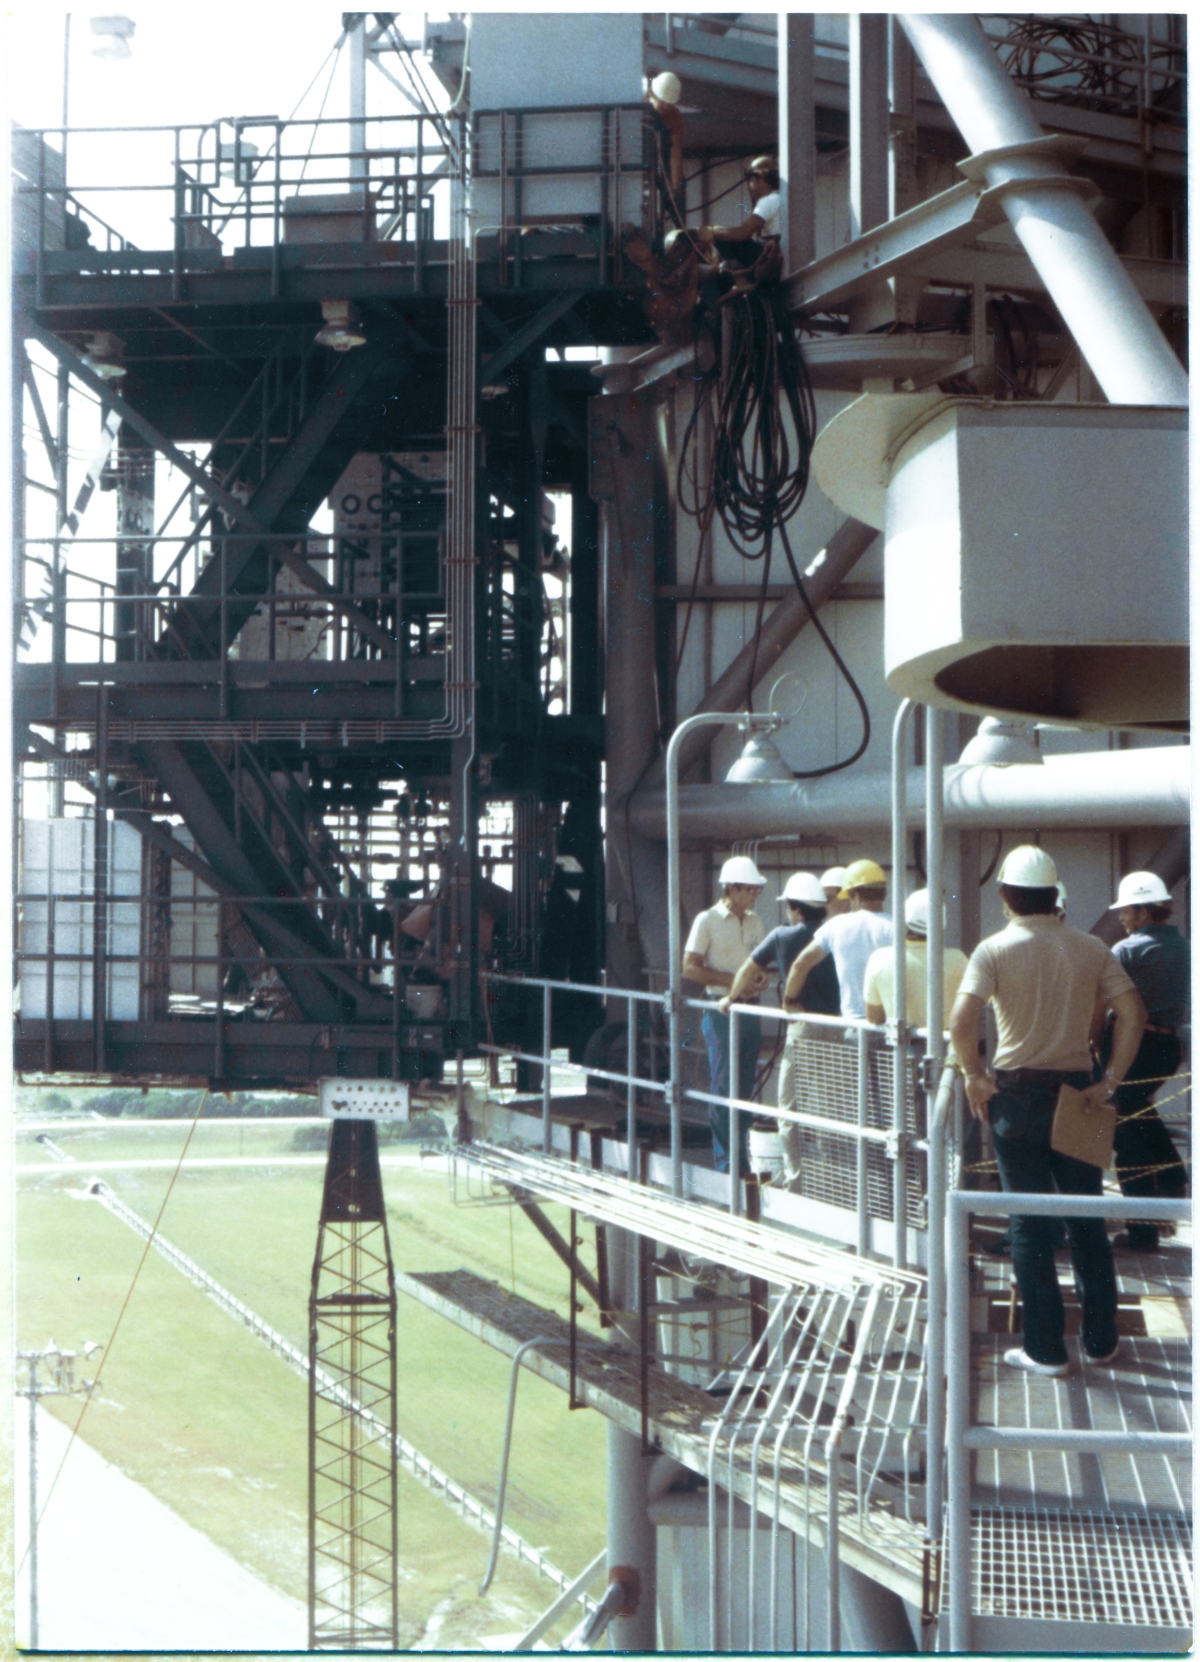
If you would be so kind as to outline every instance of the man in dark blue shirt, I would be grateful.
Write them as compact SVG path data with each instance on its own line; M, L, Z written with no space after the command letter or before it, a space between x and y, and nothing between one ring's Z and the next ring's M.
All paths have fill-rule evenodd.
M781 993L793 961L811 943L815 931L826 918L826 896L818 878L808 873L795 873L787 882L783 894L789 922L771 931L751 953L737 973L724 1005L758 994L767 983L772 972L778 974ZM840 990L832 956L828 956L808 975L803 990L802 1008L809 1013L836 1016L841 1012ZM791 1040L794 1027L786 1028L777 1097L778 1106L794 1110L796 1089ZM799 1128L789 1121L778 1122L783 1137L785 1175L789 1179L799 1175Z
M1190 956L1188 944L1169 921L1172 899L1162 879L1149 872L1135 872L1122 879L1113 908L1127 936L1112 951L1134 983L1148 1016L1140 1047L1123 1083L1115 1090L1113 1101L1119 1115L1115 1138L1114 1162L1123 1194L1183 1199L1187 1192L1187 1174L1173 1142L1152 1102L1162 1083L1177 1072L1183 1053L1177 1030L1190 1016ZM1131 1221L1116 1243L1136 1250L1156 1252L1159 1232L1154 1224ZM1102 1045L1102 1058L1107 1061L1108 1031Z

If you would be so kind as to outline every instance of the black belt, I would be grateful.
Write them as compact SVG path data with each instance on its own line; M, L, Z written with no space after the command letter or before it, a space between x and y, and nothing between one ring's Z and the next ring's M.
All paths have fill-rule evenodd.
M1009 1070L996 1070L997 1082L1023 1083L1052 1085L1089 1073L1088 1068L1076 1068L1067 1070L1020 1068Z

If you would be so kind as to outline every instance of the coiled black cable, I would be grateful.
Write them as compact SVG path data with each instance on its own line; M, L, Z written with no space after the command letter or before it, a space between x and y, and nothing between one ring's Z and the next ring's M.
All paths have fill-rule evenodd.
M680 447L676 497L682 510L698 521L702 538L718 517L733 547L745 560L765 560L755 627L755 643L761 630L773 535L778 530L793 580L819 636L857 703L862 722L861 740L850 757L823 767L795 773L796 778L818 778L850 767L867 751L871 736L870 712L861 690L810 601L784 528L803 501L809 484L811 454L817 431L815 397L779 284L768 283L728 305L722 356L698 380L695 402ZM705 481L698 476L698 420L706 405L712 408L714 440L711 468ZM754 653L748 677L752 689L758 652ZM791 419L792 438L783 414L785 407Z

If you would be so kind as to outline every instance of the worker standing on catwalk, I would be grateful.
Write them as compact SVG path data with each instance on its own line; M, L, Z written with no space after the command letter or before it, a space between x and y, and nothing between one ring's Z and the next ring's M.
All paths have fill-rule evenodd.
M1190 1018L1190 957L1188 945L1170 921L1172 898L1162 879L1150 872L1135 872L1122 878L1113 907L1127 936L1111 950L1138 990L1146 1011L1146 1022L1139 1049L1113 1099L1118 1115L1114 1151L1116 1172L1123 1194L1175 1199L1187 1196L1188 1176L1174 1144L1152 1101L1164 1081L1177 1072L1183 1055L1178 1029ZM1158 1251L1158 1229L1154 1224L1131 1221L1116 1243L1139 1251ZM1101 1064L1106 1065L1113 1051L1112 1022L1105 1027L1101 1043Z
M863 991L867 963L874 950L891 944L893 937L892 919L882 914L887 895L887 876L874 860L857 860L847 869L846 882L838 898L849 900L849 911L828 919L816 930L813 940L792 964L785 987L783 1003L786 1009L802 1009L807 979L826 957L832 958L840 988L840 1015L862 1019L865 1014Z
M719 878L721 897L717 904L696 916L685 944L683 978L702 984L708 999L724 999L746 957L763 939L764 927L754 908L766 882L750 857L737 855L723 863ZM738 1017L738 1075L735 1092L730 1084L731 1018L728 1012L705 1010L701 1025L709 1057L711 1094L748 1100L754 1088L761 1037L761 1018L745 1016ZM724 1104L709 1104L709 1121L712 1132L715 1170L730 1170L730 1111ZM745 1170L749 1115L738 1114L738 1172Z
M786 905L788 922L771 931L739 968L728 994L720 1002L723 1009L760 993L769 982L772 971L778 975L781 991L793 961L811 941L815 930L825 921L826 903L821 881L810 873L797 873L788 879L782 898ZM826 957L807 977L802 1008L811 1013L832 1016L840 1014L840 995L833 959ZM795 1073L791 1038L794 1030L790 1026L785 1033L777 1094L778 1107L795 1109ZM783 1138L784 1176L790 1180L800 1174L799 1129L793 1122L781 1120L778 1125Z
M906 931L905 959L906 1024L913 1027L925 1027L927 1018L927 945L929 910L928 890L921 889L908 896L905 903ZM867 1020L879 1026L892 1018L895 1010L895 975L894 948L890 946L876 950L868 961L864 982L864 1001ZM948 1012L952 1007L967 966L967 956L958 948L946 947L943 951L943 1010Z
M1103 1105L1123 1078L1138 1048L1145 1013L1133 982L1101 942L1055 918L1057 871L1042 849L1023 845L1008 854L997 879L1008 927L980 943L972 955L949 1022L953 1050L965 1077L969 1107L977 1120L990 1122L1002 1188L1020 1193L1102 1194L1102 1168L1057 1152L1050 1144L1059 1089L1066 1083L1082 1093L1087 1107ZM1059 1219L1015 1215L1011 1221L1013 1267L1023 1305L1023 1346L1006 1351L1004 1361L1038 1376L1060 1377L1068 1372L1063 1303L1053 1254ZM1082 1351L1091 1362L1112 1363L1119 1351L1116 1325L1117 1291L1110 1244L1102 1218L1071 1218L1067 1222L1074 1273L1082 1307ZM1111 1061L1103 1079L1093 1085L1089 1034L1098 1000L1108 1001L1114 1013ZM993 1079L980 1064L979 1019L988 1002L994 1007L998 1036Z

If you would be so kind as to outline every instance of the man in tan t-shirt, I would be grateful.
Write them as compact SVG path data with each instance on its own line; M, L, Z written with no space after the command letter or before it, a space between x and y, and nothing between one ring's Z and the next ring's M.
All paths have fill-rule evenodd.
M1091 1107L1106 1102L1134 1059L1146 1015L1133 983L1098 938L1076 931L1055 915L1057 874L1052 860L1040 849L1027 845L1010 852L998 876L1008 927L982 942L971 957L950 1019L951 1044L966 1077L967 1100L976 1119L990 1121L1003 1189L1023 1193L1101 1194L1102 1169L1055 1152L1049 1144L1058 1090L1064 1082L1080 1090ZM1053 1255L1059 1220L1047 1217L1012 1217L1012 1262L1023 1303L1024 1347L1008 1350L1004 1361L1038 1375L1058 1377L1068 1373L1063 1307ZM1082 1305L1082 1347L1087 1360L1109 1363L1117 1357L1116 1288L1111 1249L1102 1219L1086 1218L1067 1221L1073 1265ZM1115 1013L1113 1052L1104 1079L1093 1085L1089 1038L1094 1010L1106 1000ZM978 1019L989 1001L994 1009L998 1033L994 1080L979 1064Z

